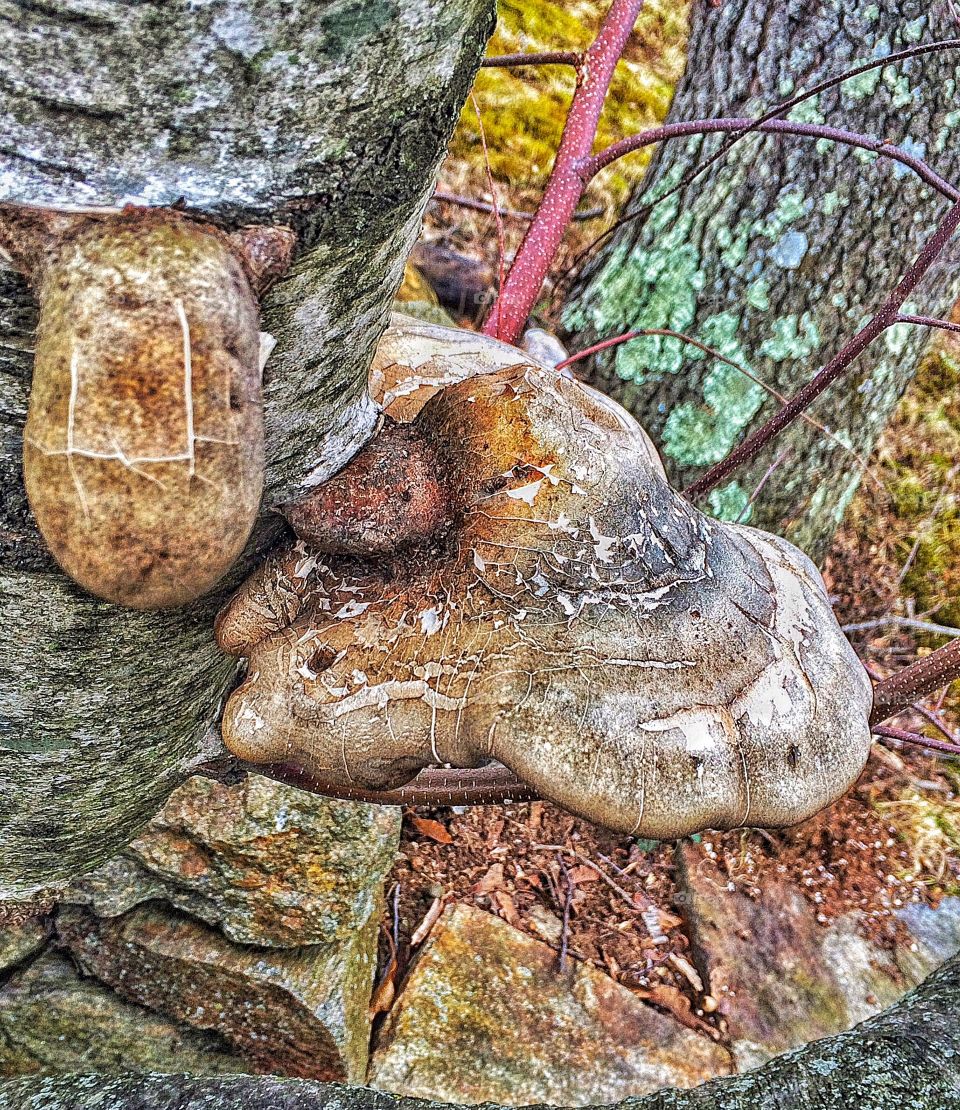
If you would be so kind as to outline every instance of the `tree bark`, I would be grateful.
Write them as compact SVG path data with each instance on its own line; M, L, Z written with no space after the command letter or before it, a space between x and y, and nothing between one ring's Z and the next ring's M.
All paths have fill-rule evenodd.
M792 393L819 368L866 319L908 266L948 203L902 166L820 140L750 135L700 179L655 209L646 222L629 222L610 239L575 287L564 316L580 347L630 329L654 327L684 331L748 367L760 380L785 394ZM675 98L670 120L759 114L774 104L856 64L926 41L957 34L946 6L917 0L851 6L839 0L749 0L742 4L696 3L687 71ZM822 556L861 478L862 465L912 376L927 336L922 329L898 325L873 344L850 375L818 401L812 413L836 438L799 421L752 463L708 496L711 511L728 520L750 512L750 523L784 534L817 558ZM645 337L597 355L592 378L633 411L659 444L672 479L682 485L717 460L780 405L740 372L672 338ZM794 108L791 119L834 124L888 139L927 159L949 180L960 179L960 113L956 108L957 54L953 51L914 59L868 73ZM634 211L662 193L723 140L713 138L664 143L628 210ZM960 248L955 242L906 310L944 316L960 292ZM748 510L747 501L776 460L781 460Z
M372 5L355 0L218 0L206 5L59 0L48 4L5 5L0 22L0 200L104 205L178 202L226 223L291 223L299 233L300 257L264 302L262 326L279 341L264 378L268 469L264 514L246 555L217 593L181 611L125 611L86 596L53 566L30 516L21 477L22 432L28 403L35 304L20 276L0 267L0 640L0 899L27 899L108 858L134 835L196 763L217 747L217 719L237 666L213 644L212 621L219 604L280 526L270 507L338 469L372 433L379 417L366 392L366 373L445 147L493 26L493 0L383 0Z
M955 1018L960 989L960 957L955 957L889 1010L847 1032L812 1043L776 1058L753 1072L715 1080L689 1091L670 1090L613 1104L620 1110L902 1110L948 1110L960 1106L960 1028ZM451 1110L453 1105L393 1096L366 1088L353 1088L308 1081L258 1077L205 1078L151 1075L114 1077L98 1076L33 1077L0 1082L0 1110L52 1110L80 1106L88 1110L222 1110L441 1110Z

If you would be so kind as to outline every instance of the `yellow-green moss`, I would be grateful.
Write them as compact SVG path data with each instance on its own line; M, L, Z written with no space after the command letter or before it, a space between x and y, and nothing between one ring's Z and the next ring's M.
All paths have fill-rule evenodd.
M532 68L481 70L473 90L482 117L493 176L512 187L540 191L550 170L574 87L574 73L570 67L553 66ZM688 23L688 3L650 0L645 7L613 81L597 134L598 145L605 145L626 135L655 125L666 117L676 83L683 70ZM589 45L609 5L607 0L581 0L567 4L557 0L500 0L497 29L488 47L489 55L560 49L583 49ZM483 154L476 111L468 99L450 149L451 160L468 164L481 189L485 190ZM650 153L634 155L624 168L611 168L591 190L591 198L613 209L623 201Z

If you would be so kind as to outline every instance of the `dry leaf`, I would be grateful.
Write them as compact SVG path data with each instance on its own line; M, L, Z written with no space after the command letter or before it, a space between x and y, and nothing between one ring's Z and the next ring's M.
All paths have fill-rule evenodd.
M387 1012L392 1006L396 992L395 982L398 964L395 957L391 957L390 961L380 982L374 990L369 1007L369 1013L371 1018L381 1013Z
M600 877L597 871L592 867L585 865L578 865L568 870L568 876L571 882L578 884L593 882L598 881Z
M453 843L453 838L445 826L440 822L431 819L413 816L411 822L417 832L440 844L446 845Z
M473 893L489 893L502 887L504 880L504 868L503 863L498 862L491 866L481 879L471 888Z
M513 897L505 891L499 890L491 893L491 900L499 915L514 927L518 927L520 923L520 918Z

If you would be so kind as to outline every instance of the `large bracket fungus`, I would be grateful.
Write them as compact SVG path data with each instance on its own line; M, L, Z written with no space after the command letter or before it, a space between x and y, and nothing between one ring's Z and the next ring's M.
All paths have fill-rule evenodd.
M706 518L671 488L647 436L624 410L598 393L490 340L464 335L460 348L486 346L486 374L447 373L445 387L424 388L423 371L391 365L379 384L407 423L392 423L339 474L287 513L301 539L263 564L219 616L220 646L248 658L248 677L227 702L222 731L229 750L246 761L297 768L334 789L386 790L407 782L426 766L473 768L497 760L546 797L604 826L645 836L676 837L705 827L782 826L808 817L845 790L860 772L870 745L871 684L832 614L820 575L804 554L776 536ZM459 341L435 328L449 352Z
M255 228L230 236L211 225L165 209L128 208L121 211L70 212L0 204L0 248L29 276L41 304L29 412L24 435L24 480L31 507L48 548L68 575L95 595L139 609L182 605L207 592L220 580L244 548L257 517L264 477L261 370L271 340L259 332L257 292L288 263L293 235L285 229Z

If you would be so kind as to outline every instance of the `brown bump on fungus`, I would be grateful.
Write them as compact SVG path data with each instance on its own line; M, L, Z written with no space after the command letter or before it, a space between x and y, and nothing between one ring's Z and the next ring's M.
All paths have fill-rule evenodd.
M849 787L863 767L870 745L871 684L833 616L819 573L804 555L780 538L707 518L671 489L642 429L610 399L526 361L446 386L429 399L401 437L393 427L290 517L323 551L303 539L262 566L221 615L217 629L223 648L248 657L248 676L227 704L222 730L229 750L249 762L298 766L322 781L352 789L393 789L427 766L477 767L498 760L537 791L573 812L615 830L651 837L677 837L705 828L788 825L814 813ZM406 489L421 473L432 473L434 486ZM400 459L399 478L391 471L391 451Z
M169 210L131 209L115 212L66 213L10 205L0 207L0 244L31 281L40 305L33 378L24 441L24 478L29 501L46 544L64 571L89 592L113 602L142 609L182 605L212 588L242 551L257 515L263 484L264 460L260 377L266 336L261 336L256 292L282 265L292 246L290 233L282 229L247 230L234 236Z

